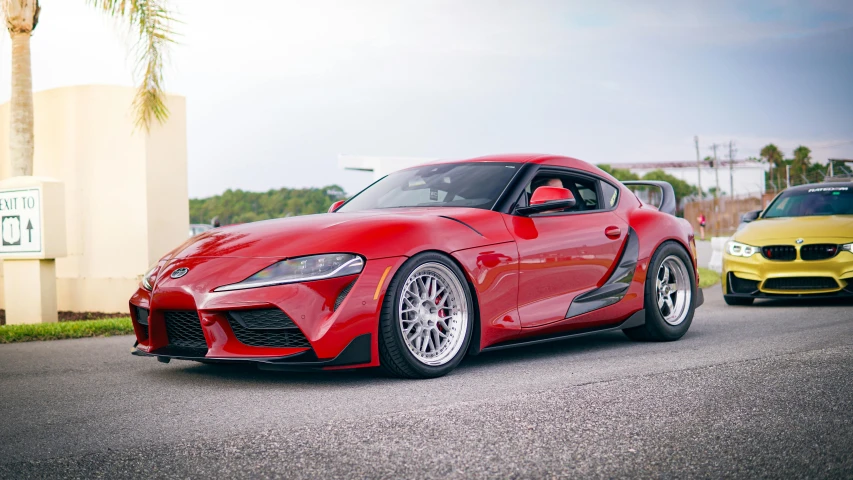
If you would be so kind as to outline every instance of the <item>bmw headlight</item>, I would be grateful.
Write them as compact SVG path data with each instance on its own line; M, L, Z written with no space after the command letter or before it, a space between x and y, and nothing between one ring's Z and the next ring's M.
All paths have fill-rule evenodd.
M847 251L849 252L853 252L853 243L847 243L849 244L845 244L841 245L841 250Z
M239 283L218 287L214 291L219 292L262 287L332 278L360 273L365 265L362 257L353 254L335 253L331 254L316 255L287 259L276 263L262 270Z
M726 250L731 256L749 257L756 253L760 252L760 248L753 246L733 241L729 241L726 246Z

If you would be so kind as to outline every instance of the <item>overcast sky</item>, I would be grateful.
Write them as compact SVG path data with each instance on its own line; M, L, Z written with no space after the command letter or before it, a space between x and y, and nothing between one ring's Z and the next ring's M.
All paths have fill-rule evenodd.
M371 174L338 169L337 154L456 158L508 152L562 153L596 163L696 160L692 136L699 135L704 157L711 142L737 141L739 158L756 155L763 144L773 141L788 155L799 143L811 147L817 160L833 157L853 158L853 0L672 1L394 0L257 0L250 2L185 0L176 2L182 44L173 48L167 78L168 91L187 96L190 196L208 196L232 187L250 190L339 184L352 194L371 181ZM127 32L87 5L86 0L41 0L42 15L32 41L34 88L40 90L74 84L132 84ZM0 39L0 102L9 99L9 38Z

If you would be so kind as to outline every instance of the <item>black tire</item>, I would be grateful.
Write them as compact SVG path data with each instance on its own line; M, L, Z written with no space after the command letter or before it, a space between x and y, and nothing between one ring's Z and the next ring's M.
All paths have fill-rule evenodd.
M748 306L753 304L755 298L743 297L739 297L724 295L724 300L727 305L734 306Z
M698 285L696 285L695 276L692 260L685 249L677 243L670 241L661 245L653 255L648 268L644 291L645 325L622 330L630 339L640 341L672 341L680 339L688 330L695 314ZM662 263L670 256L678 257L682 262L690 279L689 283L691 290L690 302L686 318L677 325L671 325L665 321L663 315L657 305L655 279Z
M404 263L392 279L385 294L380 315L379 334L379 345L380 367L389 375L402 378L436 378L447 374L457 366L465 355L471 340L475 318L474 299L470 287L462 270L446 255L435 252L424 252L411 258ZM418 360L409 350L404 341L401 325L397 318L400 299L405 282L415 269L427 263L438 263L449 269L462 286L467 302L467 326L461 349L446 363L439 366L428 365Z

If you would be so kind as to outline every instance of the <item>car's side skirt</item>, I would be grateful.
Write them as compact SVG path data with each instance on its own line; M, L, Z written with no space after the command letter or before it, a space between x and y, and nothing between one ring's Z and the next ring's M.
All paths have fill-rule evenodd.
M645 309L641 309L633 314L623 322L615 326L611 326L565 332L538 337L526 338L504 342L484 348L481 352L485 352L525 346L562 340L572 338L593 334L630 328L645 325Z

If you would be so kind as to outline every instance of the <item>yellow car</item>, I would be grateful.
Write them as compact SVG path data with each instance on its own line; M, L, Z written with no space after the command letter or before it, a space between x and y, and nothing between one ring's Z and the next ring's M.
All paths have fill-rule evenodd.
M803 185L789 188L775 197L765 210L744 215L743 222L748 222L733 235L724 248L722 268L722 285L725 302L730 305L750 305L756 298L837 297L853 297L853 181Z

